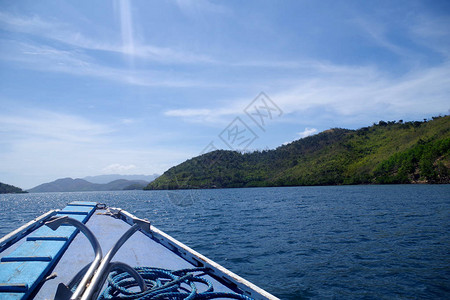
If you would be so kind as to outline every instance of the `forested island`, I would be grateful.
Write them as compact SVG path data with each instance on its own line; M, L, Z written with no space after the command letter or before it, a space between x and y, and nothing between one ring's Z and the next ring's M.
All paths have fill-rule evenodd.
M251 187L323 185L378 184L437 183L450 183L450 115L429 120L409 122L397 121L380 121L376 124L356 130L335 128L295 141L272 150L257 151L250 153L242 153L234 151L218 150L190 159L170 169L146 187L147 190L160 189L228 188Z
M28 192L24 191L21 189L12 185L6 184L0 182L0 194L13 193L26 193Z

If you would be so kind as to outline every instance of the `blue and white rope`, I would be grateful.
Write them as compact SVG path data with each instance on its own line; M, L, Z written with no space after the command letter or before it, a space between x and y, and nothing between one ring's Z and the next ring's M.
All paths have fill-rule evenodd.
M157 300L167 299L174 300L183 299L187 300L196 299L209 299L226 298L235 299L254 300L251 298L237 293L221 292L215 292L212 283L201 276L205 275L207 268L198 268L173 271L157 268L139 267L135 269L143 278L148 289L143 292L139 289L136 281L126 272L114 271L109 274L107 287L98 299L100 300L119 299L137 299L142 300L146 299ZM197 284L202 285L202 292L199 291Z

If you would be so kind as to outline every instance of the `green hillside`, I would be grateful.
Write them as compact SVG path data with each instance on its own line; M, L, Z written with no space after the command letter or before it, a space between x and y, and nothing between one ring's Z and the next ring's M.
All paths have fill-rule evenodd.
M0 194L13 193L26 193L26 192L19 188L11 185L5 184L0 182Z
M233 151L217 150L189 160L168 170L164 174L148 185L146 189L224 188L241 187L278 186L360 184L411 183L450 183L450 116L434 117L432 121L414 122L382 122L356 130L341 129L337 128L328 130L313 136L307 137L279 147L274 150L260 151L244 154Z

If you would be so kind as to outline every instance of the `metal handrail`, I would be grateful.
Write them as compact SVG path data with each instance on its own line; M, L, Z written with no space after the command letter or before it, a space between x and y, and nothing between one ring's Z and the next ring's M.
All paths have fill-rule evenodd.
M53 230L55 230L63 224L68 224L73 226L80 230L88 239L94 249L95 257L89 268L86 272L80 283L75 291L71 296L70 299L73 300L79 299L85 290L88 282L92 277L102 259L102 251L99 243L95 236L84 224L77 220L70 218L67 215L62 217L54 218L47 222L45 224ZM54 298L58 298L57 294Z
M144 280L136 270L127 264L119 262L110 262L113 257L120 248L134 233L140 229L146 232L150 231L150 224L147 220L137 219L134 220L135 224L128 230L124 233L102 260L102 251L99 243L94 234L88 229L86 225L77 220L71 218L67 216L61 217L54 217L45 223L50 229L55 230L64 224L69 224L79 229L89 240L95 252L95 257L92 263L85 266L71 281L68 286L60 284L54 299L87 300L96 299L110 271L116 269L120 269L128 272L136 281L142 291L147 290ZM73 294L70 290L73 286L83 274L85 273Z
M150 231L150 222L140 219L135 219L134 222L135 223L131 228L127 230L110 250L105 256L102 260L99 267L97 271L94 275L88 287L83 295L82 294L81 300L85 300L96 299L108 275L111 268L110 262L113 257L120 248L134 233L140 229L146 232ZM145 283L142 287L140 282L144 283L142 278L137 272L133 273L130 273L130 275L134 275L135 278L143 290L145 290ZM122 266L126 264L121 264Z

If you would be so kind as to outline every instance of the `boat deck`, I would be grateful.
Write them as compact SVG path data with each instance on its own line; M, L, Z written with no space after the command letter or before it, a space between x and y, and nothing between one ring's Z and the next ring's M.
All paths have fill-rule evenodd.
M90 242L84 234L80 234L76 228L67 224L54 231L44 225L37 228L28 229L20 238L10 239L11 246L0 245L0 250L6 248L0 255L0 299L53 299L60 283L68 284L78 271L93 261L95 254ZM112 260L124 263L134 267L149 267L173 270L188 269L198 267L206 267L211 271L202 276L212 283L216 292L237 292L256 299L278 299L266 292L184 245L153 226L150 226L150 233L137 231L126 241L114 256ZM83 222L96 237L104 255L114 246L119 238L130 229L130 225L136 222L136 217L120 209L105 210L96 208L94 203L80 203L67 206L65 209L50 214L47 218L51 215L62 216L66 215Z
M143 233L138 231L121 247L114 257L113 261L120 261L134 267L151 267L175 270L189 268L193 268L194 266L152 239L146 237ZM42 287L36 296L36 299L49 299L53 297L59 282L69 282L76 272L92 261L94 257L94 253L88 240L83 234L78 234L53 271L58 277L46 282ZM86 224L88 228L92 231L97 238L105 254L116 242L118 238L131 227L123 221L104 214L95 213ZM209 278L213 283L215 290L220 291L229 291L231 290L212 278ZM71 268L67 268L70 264Z

